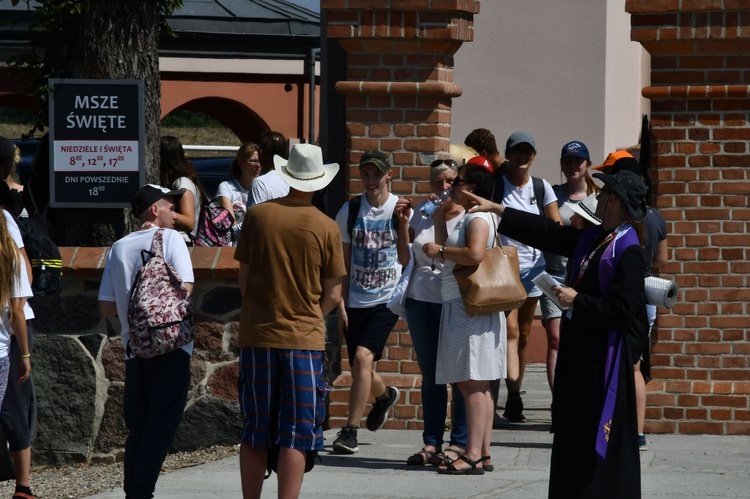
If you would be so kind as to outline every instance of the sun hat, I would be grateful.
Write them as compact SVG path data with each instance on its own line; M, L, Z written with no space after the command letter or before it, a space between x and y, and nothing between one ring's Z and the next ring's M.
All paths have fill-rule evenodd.
M534 137L528 132L524 131L516 131L510 135L506 142L506 151L508 151L512 148L520 144L524 143L528 143L536 152L536 146Z
M579 202L577 203L573 203L567 200L564 204L574 212L588 221L596 225L600 225L603 221L595 215L597 204L597 193L594 192Z
M591 161L589 153L587 146L583 143L579 141L571 141L564 145L562 149L560 159L564 159L567 157L576 157Z
M647 207L645 199L647 188L641 176L630 171L623 170L615 175L611 175L603 173L594 173L593 177L600 179L604 184L603 190L614 193L625 206L632 221L639 222L645 218L647 211Z
M339 171L338 163L323 164L322 148L312 144L297 144L291 149L288 160L276 154L273 159L275 168L279 175L288 185L296 190L304 192L314 192L322 189L327 186Z
M616 161L623 158L634 158L628 151L623 149L610 153L605 160L603 164L593 167L594 170L607 172L609 167L613 166Z
M359 167L361 168L367 164L372 164L376 166L381 172L386 173L390 170L391 166L390 162L386 154L380 151L375 150L371 151L368 151L363 154L360 160Z
M138 217L160 199L171 196L175 198L175 201L184 194L184 190L171 190L161 186L153 184L146 184L139 189L134 195L131 201L131 207L134 215Z

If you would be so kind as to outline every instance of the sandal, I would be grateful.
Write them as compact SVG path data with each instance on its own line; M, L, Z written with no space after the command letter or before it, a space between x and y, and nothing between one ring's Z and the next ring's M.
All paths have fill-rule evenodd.
M438 474L457 475L483 475L485 472L484 468L478 468L477 465L482 463L482 458L475 460L469 459L464 453L457 458L470 465L470 468L458 469L452 464L448 464L445 468L438 468Z
M484 461L489 461L491 460L491 456L484 456L480 458L483 463L483 469L487 472L492 472L495 470L494 465L490 464L484 464Z
M449 446L441 452L437 453L431 460L428 460L429 464L436 466L442 466L449 465L458 459L463 454L464 450L457 447ZM452 457L445 453L455 454L455 457Z
M407 465L418 466L423 466L428 464L432 464L432 460L436 459L438 451L431 451L427 450L423 447L420 451L414 454L407 459Z

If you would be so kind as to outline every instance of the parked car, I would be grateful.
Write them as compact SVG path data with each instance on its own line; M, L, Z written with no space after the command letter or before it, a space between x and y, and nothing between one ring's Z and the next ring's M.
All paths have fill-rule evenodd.
M194 168L206 191L207 195L211 198L215 197L220 183L230 179L229 173L231 164L234 159L234 156L230 157L208 158L196 158L190 159Z

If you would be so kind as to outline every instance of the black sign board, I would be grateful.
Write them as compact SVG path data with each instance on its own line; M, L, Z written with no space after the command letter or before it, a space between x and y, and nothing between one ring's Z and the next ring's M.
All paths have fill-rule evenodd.
M105 207L112 208L129 207L132 196L145 181L144 85L142 80L95 80L51 79L49 83L50 144L51 174L50 204L54 207Z

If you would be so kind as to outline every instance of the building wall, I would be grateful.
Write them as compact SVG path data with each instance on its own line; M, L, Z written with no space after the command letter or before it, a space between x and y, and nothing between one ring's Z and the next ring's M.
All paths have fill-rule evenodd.
M512 1L482 1L480 15L475 16L475 42L463 46L455 59L455 80L462 88L464 94L453 103L451 142L460 143L473 128L489 128L495 135L502 154L506 138L515 130L526 129L537 139L538 153L534 168L536 175L544 177L553 183L560 183L559 152L563 144L571 140L583 140L589 147L594 164L600 163L609 151L637 143L644 100L640 98L643 48L629 37L629 16L624 9L624 0L550 2L537 0Z

